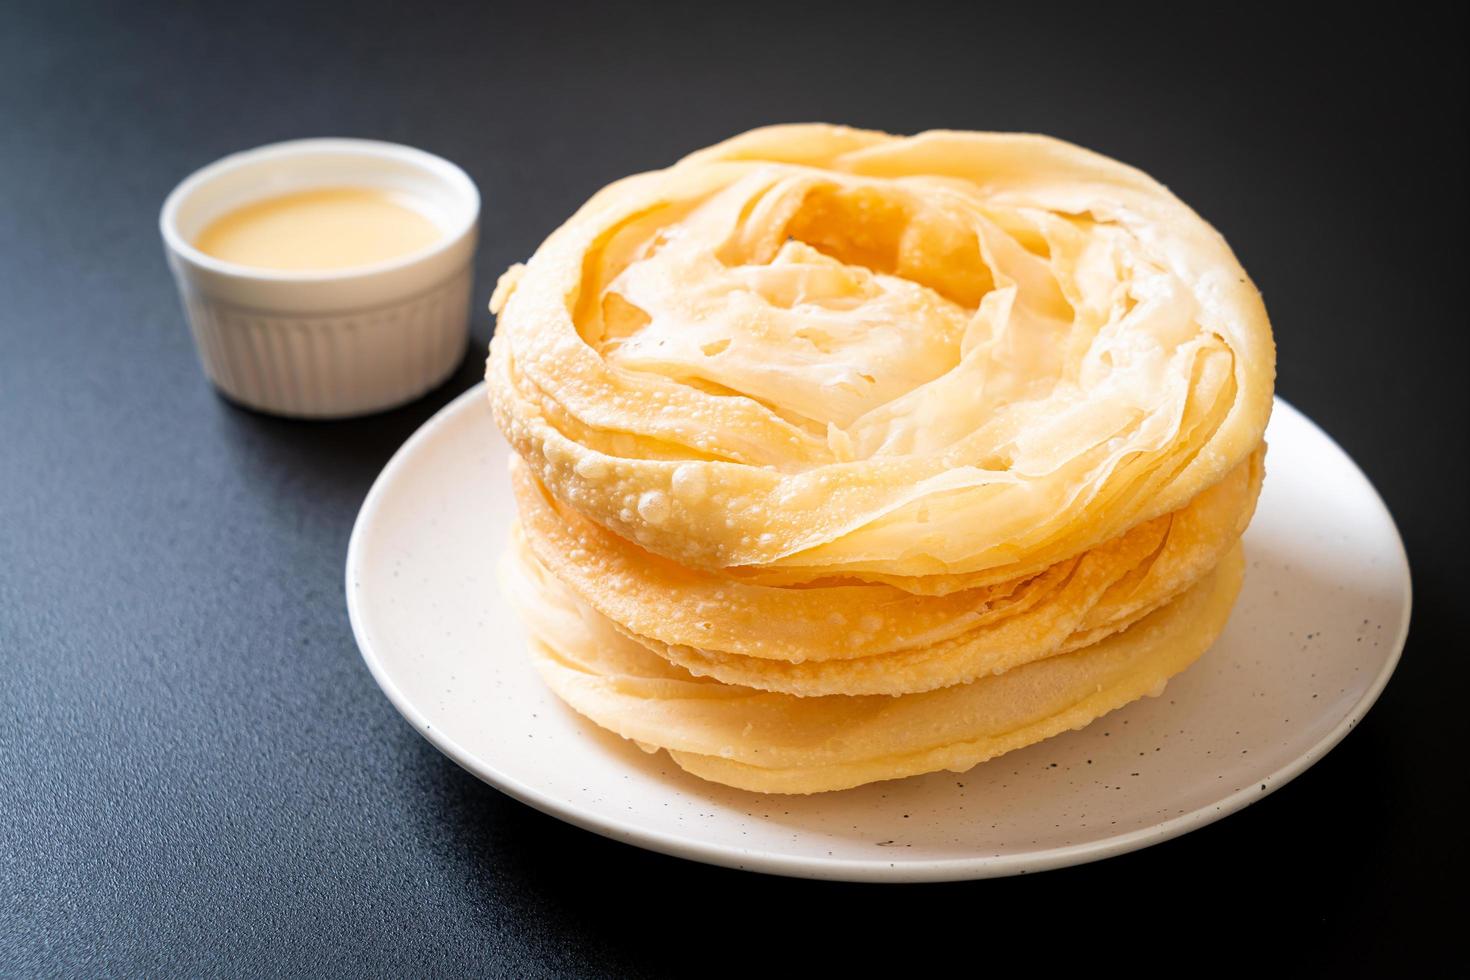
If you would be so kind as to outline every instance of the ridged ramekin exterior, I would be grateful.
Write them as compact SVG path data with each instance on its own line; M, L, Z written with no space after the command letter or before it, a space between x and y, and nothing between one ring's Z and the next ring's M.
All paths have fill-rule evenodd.
M304 314L243 308L184 287L183 301L203 367L214 386L241 405L275 414L312 418L347 417L385 409L413 400L445 380L462 361L467 345L473 269L467 264L447 281L400 301L360 310L323 314Z
M369 140L311 139L274 144L234 154L198 170L175 187L160 211L160 229L169 266L175 277L203 368L215 387L235 402L267 413L306 418L340 418L389 409L418 397L449 377L466 351L480 200L477 188L462 168L415 148ZM336 186L366 186L413 199L444 233L439 242L400 258L359 267L319 270L277 270L236 265L201 252L192 242L208 222L244 203L287 191Z

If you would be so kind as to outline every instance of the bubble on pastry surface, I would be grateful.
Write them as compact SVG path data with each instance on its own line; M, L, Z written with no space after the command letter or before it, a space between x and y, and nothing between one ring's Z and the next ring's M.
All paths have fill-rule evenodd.
M641 494L637 501L636 508L639 516L650 524L657 525L663 524L669 519L671 511L671 504L667 495L661 491L655 490L648 490Z

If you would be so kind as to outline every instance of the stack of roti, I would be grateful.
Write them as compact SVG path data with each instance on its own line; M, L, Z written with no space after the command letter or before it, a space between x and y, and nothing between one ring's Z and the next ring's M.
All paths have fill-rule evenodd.
M1274 380L1274 344L1261 298L1220 235L1158 183L1137 170L1054 138L1009 134L934 131L906 138L821 124L762 128L603 189L499 283L488 377L494 416L511 445L519 521L502 578L522 611L535 664L551 689L577 712L706 779L759 792L812 793L939 770L957 770L1087 723L1162 686L1207 649L1223 628L1243 578L1240 539L1258 499Z

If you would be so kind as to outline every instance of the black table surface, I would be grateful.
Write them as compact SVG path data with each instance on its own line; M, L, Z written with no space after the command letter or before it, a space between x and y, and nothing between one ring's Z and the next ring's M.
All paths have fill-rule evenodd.
M979 970L1012 951L1046 964L1069 950L1121 948L1142 964L1171 938L1202 931L1209 956L1259 955L1267 940L1358 966L1441 954L1439 925L1466 870L1463 599L1466 467L1466 74L1463 32L1444 15L1401 6L1381 15L1297 23L1239 9L1185 22L1175 6L1150 9L891 5L598 7L256 2L250 4L1 4L0 28L0 973L641 975L774 968L773 949L835 971L962 950ZM1225 821L1133 855L1036 876L946 885L864 886L779 879L686 863L600 838L523 807L456 768L400 719L361 664L342 594L344 552L358 507L380 467L417 426L481 376L493 281L602 184L759 124L815 119L907 132L933 127L1041 131L1073 140L1149 170L1222 230L1263 291L1279 342L1279 392L1328 430L1372 477L1401 525L1415 577L1415 614L1405 658L1378 705L1336 751L1291 784ZM471 352L449 384L399 411L342 423L291 422L238 410L217 397L201 375L157 238L157 208L185 173L235 149L314 134L364 136L423 146L465 166L485 197Z

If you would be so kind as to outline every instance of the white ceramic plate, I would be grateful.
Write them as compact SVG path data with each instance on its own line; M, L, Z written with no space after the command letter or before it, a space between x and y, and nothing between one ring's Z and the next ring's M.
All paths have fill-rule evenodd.
M656 851L726 866L814 878L899 881L967 879L1043 870L1103 858L1179 835L1246 806L1302 772L1344 737L1382 691L1402 650L1409 619L1409 573L1402 543L1382 500L1347 455L1302 414L1279 400L1269 430L1268 474L1256 516L1246 536L1248 570L1244 590L1222 639L1158 698L1139 701L1088 726L960 773L941 773L808 797L766 797L710 784L683 773L665 754L649 755L572 713L546 690L528 662L515 613L498 594L494 572L514 511L505 469L508 450L491 419L483 388L476 386L425 424L390 461L363 504L349 547L345 580L350 617L364 659L395 707L432 743L473 774L523 802L584 828Z

